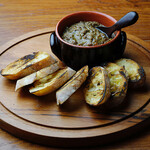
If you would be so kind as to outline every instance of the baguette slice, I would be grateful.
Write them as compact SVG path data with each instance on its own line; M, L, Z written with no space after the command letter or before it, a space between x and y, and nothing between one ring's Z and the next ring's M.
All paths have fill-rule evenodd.
M34 82L32 87L30 87L29 92L35 95L40 96L48 94L54 91L60 87L72 77L72 76L77 72L72 69L68 67L67 67L63 69L61 69L57 71L52 74L49 75Z
M97 66L98 67L93 67L90 71L90 75L88 81L88 82L84 89L84 92L86 103L93 106L97 106L103 104L107 101L110 96L110 85L108 76L107 72L103 67Z
M86 79L88 75L88 66L85 66L81 68L71 79L56 92L56 95L57 105L63 104L77 89L81 86Z
M110 81L110 85L111 97L109 101L106 103L109 104L109 108L115 107L122 103L126 95L128 86L128 77L127 79L126 74L127 74L124 68L114 63L108 63L105 67L106 71L107 70Z
M129 77L129 87L133 88L140 87L144 85L146 79L146 75L144 70L142 66L141 66L136 62L130 59L123 58L121 59L116 61L116 64L120 65L118 66L123 66L127 72Z
M57 63L51 64L51 65L40 70L36 72L22 78L18 80L17 81L15 89L15 91L22 87L26 86L27 85L31 84L37 80L38 80L44 77L53 73L59 69L60 67L58 61Z
M44 52L33 52L33 54L30 54L23 57L13 62L6 66L6 68L1 70L1 75L9 79L14 80L21 78L37 71L43 68L48 66L53 63L57 61L51 56L48 53Z

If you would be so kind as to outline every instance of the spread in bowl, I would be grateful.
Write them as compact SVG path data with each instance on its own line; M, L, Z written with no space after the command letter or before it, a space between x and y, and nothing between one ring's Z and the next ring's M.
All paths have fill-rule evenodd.
M69 27L66 28L62 36L62 39L67 42L74 45L85 46L91 46L103 44L111 40L113 38L109 38L106 34L102 32L97 29L95 28L99 26L103 26L103 25L95 21L81 21L79 22L74 24Z

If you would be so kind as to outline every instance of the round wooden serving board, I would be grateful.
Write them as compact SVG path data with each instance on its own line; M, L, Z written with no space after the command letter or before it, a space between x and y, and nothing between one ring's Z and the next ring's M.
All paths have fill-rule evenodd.
M68 101L61 106L57 106L56 103L55 92L41 97L34 96L28 92L28 88L25 87L15 93L15 81L11 81L1 76L0 79L0 127L5 130L20 138L41 144L53 146L67 147L74 146L84 146L104 144L124 137L138 131L148 124L150 119L150 56L149 45L143 41L131 35L127 35L128 38L127 45L124 56L132 59L138 62L145 70L147 78L144 87L137 89L128 89L128 92L124 102L121 106L111 111L90 107L85 103L82 91L82 87L71 96ZM0 49L0 70L13 61L23 56L36 51L45 51L52 54L49 44L49 37L54 28L48 28L29 33L11 41L4 45Z

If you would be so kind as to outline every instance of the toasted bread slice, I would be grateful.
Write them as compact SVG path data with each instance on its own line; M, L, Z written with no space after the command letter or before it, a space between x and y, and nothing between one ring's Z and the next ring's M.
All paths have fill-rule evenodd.
M56 92L56 95L57 105L62 104L78 89L83 83L86 79L88 75L88 66L85 66L81 68L71 79Z
M1 75L9 79L14 80L21 78L37 71L43 68L48 66L53 63L57 61L51 56L48 53L44 52L35 52L32 54L30 54L23 57L19 59L14 62L13 62L6 66L6 68L1 70Z
M61 69L57 71L52 74L49 75L34 82L32 87L30 87L29 92L35 95L40 96L48 94L54 91L60 87L72 77L72 76L77 72L72 69L68 67L67 67L63 69Z
M129 78L129 87L136 88L136 87L140 87L144 85L146 79L146 75L144 70L142 66L141 66L136 62L130 59L123 58L121 59L116 61L116 65L117 63L120 67L121 66L125 67L126 72L127 71Z
M109 103L110 107L114 107L119 105L124 99L126 95L128 86L128 80L126 76L126 72L124 68L114 63L108 63L105 67L106 71L107 70L110 81L110 88L111 94L111 98L108 103Z
M110 95L110 84L108 75L106 70L102 67L98 66L99 67L94 67L90 70L90 74L87 85L85 86L84 91L84 92L86 103L90 104L88 105L97 106L103 104L109 99Z
M15 91L22 87L26 86L27 85L31 84L37 80L38 80L44 77L53 73L59 69L60 67L58 61L57 63L51 64L51 65L40 70L36 72L22 78L18 80L17 81L15 89Z

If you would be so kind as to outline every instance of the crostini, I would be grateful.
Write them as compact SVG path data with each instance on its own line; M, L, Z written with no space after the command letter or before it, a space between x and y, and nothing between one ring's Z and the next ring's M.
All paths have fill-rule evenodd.
M143 67L133 60L125 58L124 58L117 60L115 63L119 65L119 66L123 66L127 72L129 77L129 87L134 88L140 87L144 85L146 79L146 75L144 70Z
M30 54L23 57L13 62L6 66L7 67L1 70L1 75L9 79L14 80L19 79L26 76L39 70L43 68L48 66L53 63L56 62L55 58L54 58L46 52L33 52L33 54Z
M54 91L59 88L71 78L76 72L76 71L68 67L63 68L65 69L61 69L57 71L52 74L48 75L45 77L38 80L34 82L32 86L30 87L29 92L35 95L40 96L48 94Z
M31 84L35 82L35 81L40 79L55 72L56 71L60 68L58 61L57 63L51 64L51 65L40 70L29 75L22 78L18 80L17 80L16 84L15 91L18 90L18 89Z
M105 103L109 98L111 93L110 92L110 83L107 71L102 67L98 66L97 67L93 67L90 71L89 79L88 77L87 83L84 89L84 94L86 103L93 106L98 106Z
M128 87L128 79L126 75L127 75L126 70L122 67L114 63L108 63L105 67L106 71L107 70L110 81L110 89L111 95L110 100L106 103L109 103L110 106L108 107L113 107L117 106L122 103L126 95Z
M81 68L71 79L56 92L56 95L57 105L63 104L77 89L81 86L86 79L88 75L88 66L85 66Z

